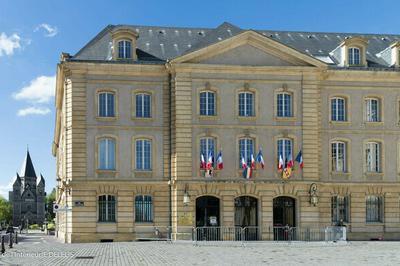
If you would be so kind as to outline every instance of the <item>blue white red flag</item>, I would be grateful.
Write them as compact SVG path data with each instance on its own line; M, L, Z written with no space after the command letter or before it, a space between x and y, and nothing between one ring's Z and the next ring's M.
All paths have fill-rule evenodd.
M213 164L213 155L211 151L210 150L209 154L206 167L208 170L212 168Z
M299 155L297 155L295 160L299 163L300 168L303 168L303 162L302 151L300 150L298 154Z
M217 159L217 168L218 170L222 170L223 168L223 164L222 153L221 150L218 154Z
M257 164L258 162L261 166L263 170L265 165L265 164L262 153L261 149L260 149L256 159L257 160Z

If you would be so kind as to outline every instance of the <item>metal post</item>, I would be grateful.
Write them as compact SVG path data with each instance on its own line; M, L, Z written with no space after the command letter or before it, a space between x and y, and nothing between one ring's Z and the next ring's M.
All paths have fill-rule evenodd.
M15 234L15 244L18 244L18 231L16 231Z
M13 236L11 231L9 234L9 247L10 249L13 248Z
M3 235L1 235L1 253L4 254L5 252L5 236Z

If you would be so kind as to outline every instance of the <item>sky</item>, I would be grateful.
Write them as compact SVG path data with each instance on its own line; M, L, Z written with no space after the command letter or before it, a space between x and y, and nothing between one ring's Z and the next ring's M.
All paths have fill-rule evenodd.
M50 152L53 139L55 116L54 108L55 78L56 68L61 52L75 53L108 24L127 24L160 26L215 27L226 21L245 29L257 29L305 31L400 34L400 20L398 19L399 1L342 0L328 1L315 0L243 1L223 1L219 0L185 1L167 0L153 1L119 0L109 1L95 0L34 0L0 0L0 194L7 198L16 172L20 170L28 146L37 174L42 173L46 181L46 189L49 193L56 184L55 160Z

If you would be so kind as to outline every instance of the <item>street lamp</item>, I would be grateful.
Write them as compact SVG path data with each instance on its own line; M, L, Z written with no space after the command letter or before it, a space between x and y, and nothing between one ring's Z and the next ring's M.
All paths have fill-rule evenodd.
M190 196L188 192L188 186L186 183L185 188L185 189L183 197L183 202L185 206L188 206L190 203Z
M310 201L311 205L315 207L316 206L317 206L319 199L318 200L317 189L317 185L316 183L312 183L310 187L310 192L309 190L310 197Z

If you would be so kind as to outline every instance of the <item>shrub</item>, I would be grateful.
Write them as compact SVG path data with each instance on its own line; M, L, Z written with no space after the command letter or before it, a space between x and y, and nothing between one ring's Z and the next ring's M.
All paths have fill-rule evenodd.
M29 225L29 229L36 230L41 229L41 227L37 224L31 224L33 225Z

